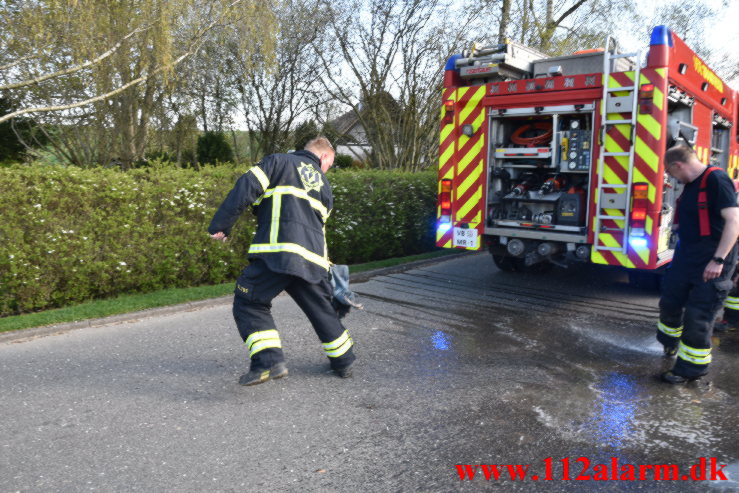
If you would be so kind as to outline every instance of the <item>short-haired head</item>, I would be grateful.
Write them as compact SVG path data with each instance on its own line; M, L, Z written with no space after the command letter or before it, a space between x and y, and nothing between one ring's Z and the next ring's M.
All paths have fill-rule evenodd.
M328 171L334 163L335 151L328 138L322 136L318 136L306 143L304 148L318 156L321 165L321 169L324 173Z
M322 153L330 153L335 154L334 148L328 138L319 135L306 143L304 148L318 155Z
M676 145L667 150L665 154L664 161L666 168L677 162L689 163L694 157L697 161L697 156L694 150L690 147L686 145Z

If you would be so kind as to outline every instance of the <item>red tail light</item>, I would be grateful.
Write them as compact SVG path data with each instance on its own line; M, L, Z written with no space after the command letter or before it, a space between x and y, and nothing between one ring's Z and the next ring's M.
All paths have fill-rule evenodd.
M644 222L646 218L646 209L642 208L632 208L631 218L632 222L632 223L639 222Z
M632 201L629 222L630 229L629 236L633 236L643 237L647 235L645 230L647 214L649 203L648 193L649 189L649 185L645 183L635 183L632 187Z
M444 113L443 122L445 124L450 124L454 122L454 114L455 102L452 100L448 100L444 102L445 115Z
M640 87L639 94L639 111L641 114L645 114L651 113L653 105L653 98L655 90L655 84L644 84Z
M440 211L440 222L451 222L451 203L452 183L452 179L443 179L441 182L441 189L439 197Z
M653 96L655 88L655 84L643 84L640 88L639 94L639 98L641 99L650 98L650 100Z

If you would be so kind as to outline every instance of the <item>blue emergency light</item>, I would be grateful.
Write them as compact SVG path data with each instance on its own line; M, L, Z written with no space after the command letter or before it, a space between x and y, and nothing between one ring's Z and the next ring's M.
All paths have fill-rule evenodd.
M647 247L648 243L648 242L647 238L641 237L630 237L629 239L629 243L633 249L642 249Z
M666 45L669 47L673 47L673 42L671 29L664 25L654 27L652 32L650 41L650 45Z

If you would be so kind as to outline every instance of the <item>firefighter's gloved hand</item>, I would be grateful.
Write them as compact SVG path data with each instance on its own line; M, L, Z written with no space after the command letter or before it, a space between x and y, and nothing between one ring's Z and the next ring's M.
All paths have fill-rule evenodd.
M349 273L348 266L344 265L331 265L330 270L330 279L333 290L331 302L339 317L342 318L348 314L352 307L362 309L362 305L356 302L356 295L349 288Z

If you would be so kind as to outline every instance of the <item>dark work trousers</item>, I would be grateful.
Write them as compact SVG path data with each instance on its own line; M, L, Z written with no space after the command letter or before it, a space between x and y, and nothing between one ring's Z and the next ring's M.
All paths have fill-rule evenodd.
M739 286L736 279L739 277L739 269L736 269L732 278L733 285L723 306L723 314L719 314L716 320L720 320L724 319L734 326L739 322Z
M695 378L706 374L711 360L711 338L716 314L724 302L733 284L731 278L735 269L735 263L725 266L720 277L705 283L702 278L705 265L688 266L679 262L668 269L662 283L662 295L659 303L660 313L657 335L657 339L667 348L677 348L677 359L672 370L675 374L688 378Z
M318 283L312 284L298 277L269 270L264 262L254 258L238 278L235 290L233 313L239 332L249 351L252 370L265 370L284 359L279 333L271 314L272 300L283 291L287 292L307 316L322 343L325 352L333 369L340 369L351 365L355 358L352 348L354 342L341 323L331 303L331 288L328 277Z

